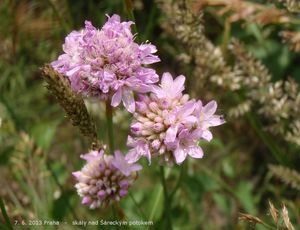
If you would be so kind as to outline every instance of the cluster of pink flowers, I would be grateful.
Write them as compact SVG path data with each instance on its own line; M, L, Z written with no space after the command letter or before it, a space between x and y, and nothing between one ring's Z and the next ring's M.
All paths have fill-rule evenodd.
M133 183L137 177L137 172L143 168L137 164L130 164L125 160L123 155L120 151L116 151L114 156L105 154L103 149L98 151L92 151L82 156L80 156L88 162L86 164L80 171L72 172L78 182L75 186L79 195L82 197L82 204L87 205L92 209L97 208L101 206L105 207L112 201L118 201L128 193L128 189Z
M203 152L200 146L196 143L202 138L208 141L212 140L212 134L208 128L220 125L224 123L222 116L214 115L217 108L217 104L214 100L203 106L202 101L189 100L189 95L183 94L185 77L180 75L174 81L170 73L164 73L161 81L161 85L154 87L150 96L140 95L139 99L136 103L137 111L133 114L134 120L131 126L131 132L134 137L128 136L128 146L132 148L125 158L131 163L138 161L140 157L145 156L151 163L151 157L156 156L162 157L165 162L171 164L175 161L177 164L181 164L189 154L192 158L202 158Z
M161 60L154 54L157 50L155 46L150 44L137 44L134 40L134 36L131 32L130 27L134 22L121 22L119 15L114 15L109 18L101 30L96 29L89 20L85 22L85 28L79 31L72 31L66 38L63 47L64 53L55 61L51 63L54 69L68 77L74 90L90 97L98 97L104 100L111 100L111 105L115 107L119 105L121 101L129 112L133 112L135 109L134 97L133 92L144 93L150 91L152 85L159 80L155 70L142 65L155 63Z
M183 94L184 89L185 77L181 75L173 79L170 73L163 73L160 85L155 84L160 80L154 69L143 66L161 61L154 53L157 51L155 46L150 44L136 44L130 28L133 22L121 22L119 15L112 15L100 30L96 29L89 21L85 21L85 28L79 31L73 31L66 38L63 47L64 52L52 65L54 69L68 77L73 90L85 96L111 101L111 105L116 108L122 100L126 109L133 114L133 121L130 127L131 133L128 137L127 145L131 148L125 157L120 151L116 151L114 156L105 154L103 149L99 151L93 151L81 156L87 161L85 166L79 171L72 173L78 182L75 187L82 198L82 203L92 208L108 205L112 201L118 201L127 194L130 187L137 177L137 173L142 167L135 163L142 157L146 157L150 165L152 157L158 157L162 163L170 165L174 163L181 164L188 155L194 158L203 158L203 151L198 143L201 138L209 141L213 138L210 128L224 123L222 116L215 115L217 104L214 100L204 105L200 100L190 99L189 94Z

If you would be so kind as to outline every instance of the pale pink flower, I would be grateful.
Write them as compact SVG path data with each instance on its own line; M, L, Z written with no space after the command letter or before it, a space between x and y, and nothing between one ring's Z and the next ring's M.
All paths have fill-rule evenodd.
M74 90L86 96L95 97L105 100L111 100L111 105L115 107L122 101L127 110L131 112L135 110L134 96L133 92L144 93L152 90L152 85L158 81L158 76L154 70L143 65L152 64L161 60L154 54L157 50L155 46L151 44L142 44L140 45L136 43L130 27L134 22L121 22L119 15L108 16L108 20L100 30L94 27L91 22L85 21L85 28L79 31L72 31L66 38L63 46L64 54L60 55L58 59L51 63L54 69L68 77Z
M110 202L119 201L123 197L127 195L129 188L137 178L137 172L143 168L137 164L131 164L126 161L123 155L120 151L116 151L114 156L105 154L103 149L99 151L92 151L81 156L81 157L87 161L86 165L79 171L73 172L73 175L78 182L75 186L80 197L82 197L82 204L87 205L92 209L109 205Z
M126 156L126 160L132 163L137 161L141 156L146 156L151 163L151 157L158 156L164 162L170 164L174 163L180 164L185 160L188 155L194 158L203 158L203 153L201 147L197 144L200 139L205 139L209 141L213 138L209 129L210 127L220 125L224 123L223 117L214 114L218 105L213 100L203 107L201 101L189 100L188 94L183 94L185 77L181 75L173 80L172 76L168 73L164 73L161 82L160 86L155 86L150 96L140 95L136 103L136 111L134 114L134 120L131 126L131 135L128 139L128 146L131 148Z

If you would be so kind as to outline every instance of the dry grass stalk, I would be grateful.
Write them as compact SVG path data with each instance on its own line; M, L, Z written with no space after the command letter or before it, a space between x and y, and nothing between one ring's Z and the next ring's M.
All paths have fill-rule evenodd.
M228 48L236 61L233 66L228 65L220 47L216 46L205 36L202 21L202 12L195 14L185 1L177 1L175 4L170 1L158 1L160 6L170 19L167 26L165 26L165 30L178 38L187 49L188 57L193 59L194 67L194 78L192 92L198 93L208 81L219 87L223 90L232 91L237 91L245 100L240 102L241 104L229 109L231 116L236 117L254 109L260 113L268 122L265 128L269 131L276 135L280 135L282 139L300 145L300 94L298 89L298 85L294 80L271 82L271 76L265 65L246 50L243 45L236 40L232 40Z
M300 12L300 2L297 0L279 0L279 2L282 2L287 9L289 11L293 13L297 13Z
M274 207L273 203L270 201L270 200L268 201L269 205L269 210L272 217L276 225L277 225L278 221L279 216L278 218L279 211Z
M285 205L283 205L282 212L282 218L283 216L284 223L288 230L295 230L295 229L291 222L290 221L288 211Z
M216 10L217 15L222 16L226 16L228 21L232 23L233 22L241 21L250 22L254 22L262 24L279 23L287 23L291 21L291 18L287 14L285 10L279 9L274 6L270 6L265 4L261 4L243 0L200 0L194 4L197 10L202 10L206 7L212 6L217 7Z
M240 220L249 222L255 225L258 224L262 224L263 222L260 218L253 216L249 214L240 213L239 218Z
M285 184L289 185L293 188L299 191L300 191L300 176L299 172L296 171L280 165L269 165L269 171L271 174L273 176L279 179L285 183Z
M283 39L283 41L287 43L291 51L299 52L300 50L300 32L286 31L282 31L280 34Z

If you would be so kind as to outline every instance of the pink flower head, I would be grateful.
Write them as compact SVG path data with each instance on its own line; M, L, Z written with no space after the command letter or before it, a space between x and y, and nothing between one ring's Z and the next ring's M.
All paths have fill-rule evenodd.
M202 136L205 140L210 141L213 137L213 136L209 129L211 127L217 126L221 125L225 123L223 116L215 115L214 113L216 112L217 108L217 102L213 100L208 103L204 106L203 106L201 101L199 100L196 107L195 113L196 115L199 119L198 124L203 132Z
M112 165L120 171L126 176L130 176L132 172L138 171L142 169L142 166L138 164L136 164L128 163L125 159L125 158L121 152L117 150L115 153L114 160L112 161Z
M174 81L172 76L170 73L166 72L167 73L163 73L160 86L153 86L153 90L152 90L156 95L159 98L163 98L167 99L172 100L176 98L180 98L182 95L182 91L184 90L184 86L185 78L183 75L178 76Z
M142 139L140 140L136 139L136 140L134 139L130 136L128 136L127 144L129 147L133 147L131 149L126 156L126 160L130 163L133 163L139 160L142 156L147 157L147 158L150 164L151 162L151 154L148 145L146 141Z
M203 107L201 101L189 100L188 94L182 94L184 87L185 77L181 75L173 80L172 76L168 73L164 73L162 79L160 86L154 86L150 96L141 95L136 103L136 111L134 114L134 120L131 126L131 133L133 137L129 136L128 146L132 148L126 156L126 160L131 163L136 162L141 156L146 156L150 162L151 157L157 156L161 158L164 162L172 164L173 162L180 164L185 160L188 155L194 158L203 158L203 152L201 148L197 143L202 138L210 141L212 137L209 127L220 125L224 123L222 117L214 114L218 105L213 101Z
M155 63L161 60L154 54L157 50L155 46L150 44L142 44L140 45L136 43L130 27L134 22L121 22L118 15L111 16L100 30L94 27L91 22L85 21L85 28L79 31L72 31L65 39L65 43L63 47L64 54L60 55L57 60L51 63L54 69L68 77L74 90L86 96L98 97L104 100L111 99L111 105L115 107L119 105L121 101L129 112L134 112L135 105L133 92L143 93L148 92L152 89L152 85L158 81L158 76L154 70L143 66L143 65Z
M143 168L137 164L131 164L126 161L123 155L120 151L116 151L114 156L105 154L103 149L99 151L93 151L81 156L81 157L87 161L86 165L79 171L73 172L73 175L78 182L75 186L79 195L82 197L82 204L88 205L92 209L102 206L107 206L112 201L119 201L123 197L127 195L129 188L137 178L137 172Z

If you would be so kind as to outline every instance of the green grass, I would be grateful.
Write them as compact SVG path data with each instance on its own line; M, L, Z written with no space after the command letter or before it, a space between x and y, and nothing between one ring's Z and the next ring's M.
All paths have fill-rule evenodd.
M299 171L300 155L298 146L287 142L280 137L269 133L263 128L266 121L255 112L249 113L244 117L229 119L225 125L215 130L213 141L209 143L200 141L206 155L200 160L189 159L183 166L170 168L164 186L171 197L168 210L164 210L164 190L161 184L158 163L155 159L150 167L146 161L142 161L144 169L127 197L114 207L114 215L110 209L100 210L90 210L81 204L74 187L75 181L70 173L81 168L84 162L78 157L89 150L89 141L80 135L79 131L66 120L64 112L45 87L40 68L45 64L55 60L62 51L62 44L66 35L73 30L81 28L87 18L100 28L106 18L105 14L120 14L124 20L135 20L139 43L149 41L157 46L162 62L155 66L158 72L170 71L175 75L183 74L194 81L198 80L191 76L195 67L193 62L185 64L178 60L178 55L187 52L182 44L168 33L164 23L168 20L166 15L154 1L135 1L134 8L127 8L122 1L78 1L30 0L26 1L4 0L0 3L0 130L0 209L0 229L37 229L33 221L56 220L62 222L58 227L42 224L41 229L83 229L83 227L71 225L74 220L133 220L153 221L154 226L128 226L124 229L165 229L166 216L171 217L173 229L249 229L249 225L239 219L239 213L248 213L264 220L267 225L272 225L268 204L269 198L279 209L283 201L289 209L290 218L296 229L300 224L300 208L299 192L271 177L268 171L268 164L280 164ZM284 79L287 74L299 81L300 66L295 64L299 59L299 54L291 52L278 38L277 33L283 25L274 25L263 27L252 24L245 27L236 22L231 29L231 34L226 33L226 40L232 36L240 38L253 53L257 57L261 58L273 76L273 80ZM189 93L205 102L212 97L219 99L226 98L226 103L219 104L220 112L226 115L231 105L236 104L236 98L227 93L222 93L214 86L207 83L201 94L196 90ZM97 125L99 137L106 138L108 126L105 117L105 103L88 103L88 108ZM120 124L114 124L115 133L114 146L119 148L124 152L128 151L125 144L130 122L129 114L123 113ZM217 42L222 41L223 29L219 19L215 20L208 9L205 13L205 23L207 36ZM110 227L97 225L88 229L110 229ZM286 25L297 30L296 24ZM256 229L267 229L258 225ZM16 220L20 225L14 227ZM22 227L22 221L28 225Z

